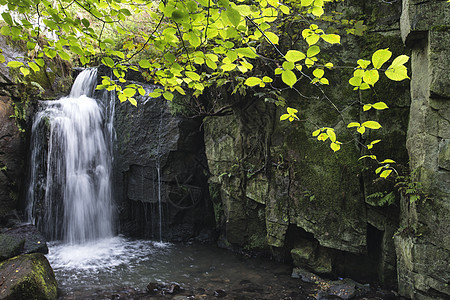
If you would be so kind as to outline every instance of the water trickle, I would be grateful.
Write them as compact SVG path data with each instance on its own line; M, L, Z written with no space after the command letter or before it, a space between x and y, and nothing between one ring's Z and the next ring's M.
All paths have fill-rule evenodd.
M27 212L29 220L35 223L50 240L61 239L68 243L81 243L113 236L111 192L111 142L107 140L113 138L112 123L112 117L105 118L105 111L114 112L111 108L107 109L109 99L95 99L91 98L95 89L97 77L97 69L89 69L80 73L75 81L69 96L55 101L45 101L41 102L42 110L36 115L32 130L32 146L30 184L28 192L28 205Z

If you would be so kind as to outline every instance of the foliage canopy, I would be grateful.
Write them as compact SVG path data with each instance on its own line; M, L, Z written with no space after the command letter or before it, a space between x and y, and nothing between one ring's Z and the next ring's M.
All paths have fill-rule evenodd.
M10 68L18 68L24 77L45 67L47 59L58 57L85 66L101 63L113 69L114 77L104 77L98 88L117 91L120 101L137 105L136 94L145 95L146 91L139 84L126 84L125 75L129 69L143 72L144 77L162 87L149 93L151 97L162 97L172 101L175 93L197 97L210 87L219 86L230 80L234 81L234 92L244 92L249 89L264 88L265 93L272 95L277 106L287 104L281 93L287 89L295 89L300 78L308 78L314 86L330 85L326 71L335 68L333 63L320 58L322 44L340 44L341 38L337 32L327 32L315 24L320 20L326 20L326 3L334 0L287 0L283 3L275 0L59 0L0 0L0 4L5 7L1 15L5 23L0 30L1 34L26 43L28 57L7 63ZM353 67L353 75L348 82L357 91L369 90L377 83L382 73L391 80L400 81L408 78L406 64L409 58L405 55L398 56L390 63L392 52L388 49L381 49L372 54L371 60L359 59ZM285 19L300 20L308 24L300 34L307 46L303 49L289 49L283 52L276 25ZM342 144L333 128L323 126L311 134L320 141L329 141L332 151L339 151ZM347 122L349 130L355 128L358 134L381 128L379 122L369 120L361 124L357 122ZM391 166L393 160L378 161L382 165L375 171L382 177L388 177L393 170ZM261 60L275 66L270 74L261 74L255 70L255 65ZM287 106L287 113L281 115L280 120L298 121L298 110ZM363 105L363 110L383 110L388 108L384 102ZM361 32L362 24L353 22L354 28L347 32L354 33ZM265 57L263 51L269 47L274 57ZM375 140L364 146L369 150L380 141ZM338 110L331 100L329 108ZM364 158L378 159L373 155L365 155ZM4 57L0 55L0 61L4 61Z

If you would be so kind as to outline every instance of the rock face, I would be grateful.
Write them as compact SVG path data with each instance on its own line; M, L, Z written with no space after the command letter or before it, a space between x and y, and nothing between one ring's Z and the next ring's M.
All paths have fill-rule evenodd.
M0 278L2 278L0 285L0 299L9 300L23 300L34 299L51 300L57 298L57 285L54 273L47 260L43 254L35 253L37 254L28 254L15 257L1 263L0 264Z
M360 142L364 144L381 137L384 145L374 148L373 153L380 158L393 158L402 165L406 165L408 160L406 148L397 145L405 145L409 106L409 83L393 83L383 79L375 88L377 96L366 93L360 98L345 82L337 87L324 87L325 94L340 108L347 107L342 117L334 111L325 100L316 97L317 93L307 80L299 82L304 99L295 93L285 94L289 106L297 108L302 119L305 115L312 122L280 122L279 117L284 111L247 93L243 106L235 105L231 114L220 117L208 117L205 121L205 133L206 153L211 173L210 192L215 207L216 217L223 229L223 238L228 245L255 250L271 249L272 253L288 259L315 272L326 274L342 274L366 280L379 280L386 286L396 288L396 257L392 238L398 226L398 206L400 195L394 190L393 183L378 180L373 171L376 167L375 163L358 161L359 156L366 154L357 144L346 144L343 149L333 154L328 144L317 141L311 134L319 125L333 127L340 134L339 139L343 141L351 140L350 133L344 129L349 120L361 122L374 118L378 118L383 125L381 132L365 134ZM342 64L355 62L359 57L369 58L376 49L389 47L395 56L406 52L400 37L399 20L401 8L399 4L369 4L356 1L349 4L357 14L374 16L375 23L365 23L374 31L359 38L346 37L340 46L330 47L326 53L335 57L338 50ZM373 103L383 100L391 108L384 112L362 112L359 105L352 106L351 103ZM326 71L330 82L338 82L351 74L347 71ZM299 29L290 27L283 30L294 32ZM393 203L388 207L382 205L383 201ZM338 6L337 10L348 9Z
M396 236L395 241L398 258L399 291L402 295L415 299L450 299L450 288L448 284L450 279L450 127L450 5L444 1L424 1L404 0L401 29L404 42L412 48L411 106L407 145L410 158L411 182L421 182L420 186L415 185L416 189L402 199L401 212L400 234ZM412 201L415 195L421 195L422 199Z
M159 239L178 241L190 239L199 234L201 229L207 225L211 227L213 220L212 206L208 202L207 176L204 152L203 134L200 121L172 116L167 101L145 97L139 97L137 107L133 106L128 103L116 104L114 123L117 135L115 146L114 170L115 176L115 192L118 208L120 231L126 234L134 236L144 236ZM150 90L155 87L147 85L145 89Z
M7 68L7 63L12 60L19 60L26 55L26 48L21 47L19 43L14 44L5 37L0 37L0 46L6 61L0 64L0 177L0 225L7 225L8 219L15 214L10 211L20 208L19 200L23 197L24 187L26 179L27 141L28 125L32 123L29 119L38 99L53 98L70 88L71 77L67 66L61 62L46 60L47 69L36 73L32 72L27 78L21 78L18 70Z

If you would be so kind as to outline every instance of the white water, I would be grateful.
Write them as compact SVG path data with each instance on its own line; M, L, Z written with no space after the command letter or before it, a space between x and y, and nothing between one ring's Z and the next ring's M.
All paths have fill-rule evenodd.
M32 166L28 196L28 207L27 211L29 220L37 224L47 237L52 240L61 239L70 244L83 243L113 236L112 216L111 167L111 142L107 140L112 138L112 118L104 125L106 105L91 97L96 84L97 72L95 68L81 72L75 81L69 96L55 101L48 101L42 102L43 110L36 115L32 130ZM42 145L44 136L48 135L48 150ZM44 130L44 134L40 133L41 127L47 127L48 133ZM42 175L42 165L45 165L46 175Z

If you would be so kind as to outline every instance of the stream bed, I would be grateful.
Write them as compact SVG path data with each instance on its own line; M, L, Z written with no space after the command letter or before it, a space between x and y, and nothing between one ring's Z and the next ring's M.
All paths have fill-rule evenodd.
M292 267L272 261L246 257L209 245L163 243L145 240L134 240L118 236L98 241L94 244L76 245L69 245L56 242L49 243L49 252L47 256L55 272L59 288L59 299L159 299L164 298L181 300L186 299L340 299L334 298L316 297L323 287L323 282L317 281L308 283L291 277ZM377 291L371 291L372 297L357 297L353 299L391 299L391 297L385 297ZM147 286L155 290L149 292Z

